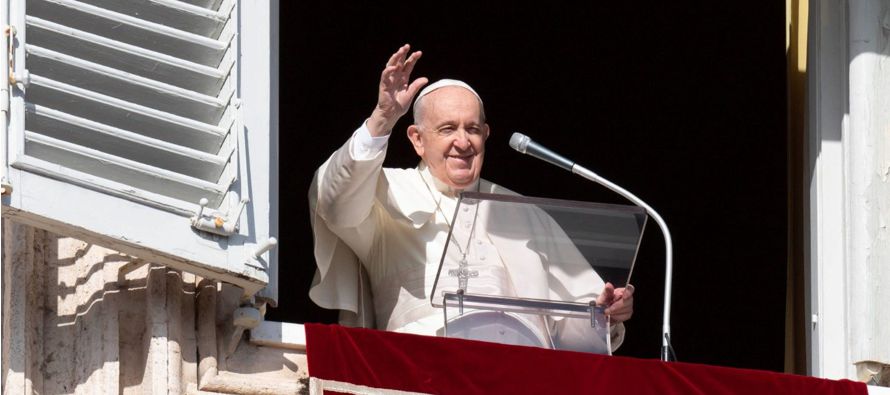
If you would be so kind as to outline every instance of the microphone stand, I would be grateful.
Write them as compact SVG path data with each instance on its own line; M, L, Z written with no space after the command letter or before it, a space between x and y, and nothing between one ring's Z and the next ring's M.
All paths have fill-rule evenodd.
M593 172L573 162L571 168L571 172L589 180L597 183L615 192L641 207L652 217L659 226L663 234L665 245L665 276L664 299L662 338L661 359L666 362L676 360L670 340L670 315L672 283L672 240L670 232L665 222L662 218L653 208L637 197L628 191Z
M533 156L604 186L629 200L638 206L644 208L649 216L653 218L659 226L663 234L665 245L665 276L661 360L668 362L676 359L671 343L670 334L670 317L672 282L672 240L670 232L664 220L655 210L643 201L628 191L591 171L569 160L532 141L529 137L519 133L513 133L509 143L510 147L521 153Z

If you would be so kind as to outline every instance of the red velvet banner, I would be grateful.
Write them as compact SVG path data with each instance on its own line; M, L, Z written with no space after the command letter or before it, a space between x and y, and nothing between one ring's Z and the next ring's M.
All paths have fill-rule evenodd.
M306 324L309 375L314 378L383 389L440 394L503 394L597 393L654 394L867 394L867 387L862 383L843 380L838 381L755 370L730 368L695 364L599 355L453 339L420 336L330 325Z

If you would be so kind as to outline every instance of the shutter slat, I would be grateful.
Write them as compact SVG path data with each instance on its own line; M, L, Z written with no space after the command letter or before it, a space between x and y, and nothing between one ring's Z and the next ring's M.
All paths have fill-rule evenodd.
M174 143L212 153L218 152L229 129L203 123L87 90L71 85L52 80L38 75L32 75L28 94L29 102L42 104L70 114L93 120L101 120L106 124Z
M39 105L29 105L27 109L26 122L32 131L75 144L91 147L113 155L202 179L209 182L217 182L232 153L231 149L217 156L164 141L155 139L75 116Z
M228 75L230 66L221 69L203 65L139 47L35 17L27 16L28 40L31 44L108 66L119 70L162 81L186 89L213 96L218 95Z
M101 151L70 143L27 130L25 130L25 151L26 155L69 168L142 189L146 189L185 201L196 202L202 198L207 198L212 206L218 206L228 185L220 185L112 155Z
M224 9L217 11L179 1L161 0L131 0L127 1L113 0L79 0L86 3L131 16L157 23L161 23L181 30L211 38L217 38L227 20L229 10Z
M218 98L200 94L157 81L138 76L49 50L29 45L26 49L29 56L29 70L33 73L43 75L53 73L59 81L127 101L178 115L209 124L218 124L227 104Z
M144 20L72 0L30 0L28 4L28 14L101 36L114 37L118 41L145 48L208 66L215 67L219 65L229 46L228 41L221 41L180 30L165 25Z
M172 0L27 0L25 55L31 81L25 93L25 155L49 163L140 190L194 204L195 199L208 198L211 208L222 202L238 172L233 169L238 139L231 134L239 129L238 109L232 104L235 52L230 46L234 25L234 3L227 0L214 10Z
M20 169L52 179L60 180L64 182L94 190L100 191L105 194L137 202L144 206L151 207L185 217L193 215L199 207L197 203L188 202L148 191L134 188L124 183L120 183L98 177L94 175L68 168L30 156L24 156L12 164L13 168ZM70 199L67 199L65 204L74 207L83 207L70 204Z
M189 4L207 9L214 10L224 8L226 3L231 3L231 0L179 0L180 2Z
M277 135L273 102L268 89L277 81L269 44L275 41L270 4L264 1L245 3L246 9L235 0L14 0L7 3L10 27L9 70L16 83L9 91L6 179L15 187L4 199L4 216L149 261L243 288L246 297L256 295L269 281L276 265L274 253L253 260L254 252L273 235L272 188L277 179L272 143Z

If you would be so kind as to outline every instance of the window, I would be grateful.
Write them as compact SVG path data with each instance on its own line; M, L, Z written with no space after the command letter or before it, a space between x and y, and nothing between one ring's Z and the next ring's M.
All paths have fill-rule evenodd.
M9 24L14 28L7 41L9 62L14 81L8 86L9 112L4 180L12 189L4 198L4 214L49 230L87 240L154 262L240 286L249 294L259 293L275 303L277 266L273 235L277 232L273 202L277 179L277 155L271 142L278 134L271 94L278 75L273 59L270 6L267 1L179 0L121 1L111 0L10 0Z

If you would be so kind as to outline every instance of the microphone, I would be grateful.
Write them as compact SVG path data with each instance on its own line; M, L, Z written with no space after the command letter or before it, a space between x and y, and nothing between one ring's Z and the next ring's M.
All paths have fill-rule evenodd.
M670 337L670 320L673 264L672 259L672 240L670 232L665 222L657 212L643 201L628 191L591 171L567 159L532 141L529 137L519 133L513 133L510 139L509 146L521 153L527 154L555 165L603 186L624 197L640 207L644 208L649 215L659 226L664 236L665 248L665 277L661 356L663 361L675 360Z
M509 142L509 146L521 153L530 155L534 157L552 164L571 172L575 163L562 156L559 155L533 141L526 135L519 133L513 133Z

